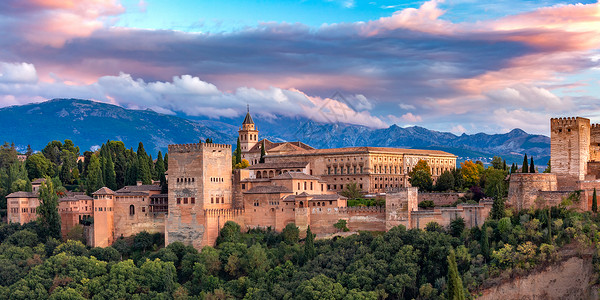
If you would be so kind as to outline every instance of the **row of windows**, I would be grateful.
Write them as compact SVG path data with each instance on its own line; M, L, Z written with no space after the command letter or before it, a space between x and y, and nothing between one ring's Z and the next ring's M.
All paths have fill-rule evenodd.
M313 182L308 182L304 181L303 184L303 190L314 190L313 186ZM297 189L300 190L302 186L300 182L298 182L297 185ZM320 186L322 192L324 189L324 185L322 184Z
M328 184L327 186L328 190L337 190L338 188L339 187L339 190L343 190L344 188L344 184L340 184L339 186L337 184L330 185ZM363 190L363 184L361 183L359 184L358 185L359 189ZM349 186L349 185L350 184L346 185Z
M111 207L95 207L95 211L100 211L98 212L107 211L113 211L113 208Z
M257 141L257 134L253 134L247 135L248 134L244 135L241 135L241 140L243 141L248 140L253 141Z
M391 188L405 187L404 186L403 184L385 184L374 184L374 188L377 189Z
M224 182L224 178L211 177L210 180L212 182Z
M183 201L183 204L188 204L188 198L189 197L185 197L183 198L176 198L177 204L181 204ZM196 198L192 197L190 198L189 199L189 203L191 204L195 204L195 199Z
M357 158L355 157L352 159L355 161L357 161ZM336 162L337 162L337 158L334 158L333 161ZM351 159L349 158L347 158L346 161L351 161ZM361 161L364 159L361 157L358 159ZM344 161L344 158L340 158L340 161ZM331 158L327 160L329 161L327 162L331 162Z
M178 183L191 183L195 182L195 178L177 178L176 181Z
M217 204L221 203L224 204L225 202L225 198L223 197L211 197L211 204L217 203Z
M24 213L36 213L37 211L37 209L35 208L21 208L21 212ZM19 212L19 208L11 208L11 213L17 213Z
M353 167L350 166L346 167L337 168L328 167L327 174L331 176L333 171L333 175L342 174L362 174L363 172L363 168L361 165L360 167L354 166Z

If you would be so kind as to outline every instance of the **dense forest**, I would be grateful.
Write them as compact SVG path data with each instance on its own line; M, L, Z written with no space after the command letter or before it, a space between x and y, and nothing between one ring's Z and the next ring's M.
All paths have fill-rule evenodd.
M457 219L446 229L435 223L428 224L426 230L406 230L402 225L385 232L363 232L342 238L316 240L309 228L304 239L296 226L289 224L281 234L267 229L242 232L237 224L228 221L222 230L215 247L205 247L200 251L177 242L164 247L163 235L143 232L134 237L117 240L110 248L90 248L76 240L59 241L38 222L23 225L13 224L0 226L0 299L231 299L465 299L477 294L481 288L499 279L512 277L561 259L561 247L567 245L584 255L591 253L598 257L599 219L595 214L573 212L561 206L549 209L513 212L506 210L508 214L498 219L489 218L481 228L466 229L463 219Z
M18 191L31 191L31 180L47 177L52 179L55 189L60 192L65 190L85 192L89 194L104 186L116 190L128 185L135 185L138 180L147 185L159 180L164 193L167 189L165 172L168 167L168 154L163 155L159 150L155 160L147 154L141 141L136 151L126 148L123 142L117 141L108 141L100 146L96 151L86 151L80 154L80 149L69 140L63 142L57 141L50 142L40 151L35 153L28 146L24 161L20 160L14 146L7 143L0 145L0 209L6 209L6 195Z
M0 196L19 190L30 190L32 178L53 178L43 183L40 192L41 202L38 221L26 224L4 224L0 226L0 298L7 299L450 299L470 299L487 286L563 259L564 248L576 249L579 255L593 255L597 264L600 220L595 211L582 213L569 210L572 201L578 201L575 195L564 200L559 207L515 212L504 207L507 174L516 171L516 166L508 168L499 157L487 169L479 162L465 162L455 171L446 173L433 186L428 166L422 161L411 173L411 182L430 190L458 190L467 192L469 202L485 196L494 198L494 205L490 216L481 228L466 229L464 219L458 218L445 228L436 223L427 224L425 231L398 226L387 232L361 232L347 237L319 240L309 230L302 232L292 223L280 233L267 229L252 229L246 232L233 222L226 223L214 247L205 247L200 251L180 243L173 243L165 247L163 235L143 232L133 237L118 239L110 248L87 248L82 232L70 233L66 241L60 241L60 219L56 207L60 194L66 189L90 192L103 185L116 189L140 180L146 183L161 179L165 189L164 173L167 168L168 157L159 153L155 162L145 151L141 142L136 152L119 142L109 141L96 151L83 153L84 159L77 161L79 149L67 140L50 142L39 154L28 151L25 162L18 161L15 148L7 144L0 146ZM372 205L382 205L381 200L375 200ZM350 185L345 192L353 192ZM339 224L342 232L345 224Z

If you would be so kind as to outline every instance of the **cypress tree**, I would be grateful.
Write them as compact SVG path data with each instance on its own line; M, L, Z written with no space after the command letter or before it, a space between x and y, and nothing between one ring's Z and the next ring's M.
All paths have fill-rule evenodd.
M241 145L239 137L238 136L237 143L235 151L235 164L238 164L242 162L241 153Z
M264 157L266 153L265 150L265 144L264 139L261 146L261 154L260 158L259 163L264 163Z
M596 188L594 188L592 200L592 210L595 214L596 213L598 209L597 204L597 197Z
M481 238L480 240L481 250L483 257L487 260L489 257L490 252L489 245L489 239L487 231L487 226L485 223L482 227L481 232Z
M315 236L311 231L309 225L306 232L306 237L304 247L304 256L306 261L313 259L316 255L314 244L314 240Z
M106 161L105 168L104 167L105 172L104 176L105 184L109 189L116 190L117 188L115 171L114 168L114 164L111 155L109 154L105 160Z
M532 173L536 173L534 163L533 157L531 157L530 162L530 168L529 172Z
M506 162L506 160L503 160L503 170L506 171L508 170Z
M150 159L146 153L143 146L141 141L138 146L137 155L137 179L141 180L143 184L152 184L152 174L149 165L149 161Z
M157 160L155 164L155 170L157 174L158 178L161 178L162 174L163 176L165 172L164 162L161 151L159 151L157 156Z
M37 209L38 217L37 221L40 229L44 232L44 238L48 237L52 237L57 239L61 239L61 221L58 209L58 196L55 191L53 183L50 177L45 177L45 181L40 185L39 196L40 203Z
M164 164L165 172L168 171L168 153L165 153L164 158Z
M86 184L87 186L87 191L88 195L89 195L104 186L101 169L99 157L95 154L91 156L89 165L88 166L88 171Z
M528 163L527 155L525 154L522 167L522 173L528 173L529 170Z
M450 250L450 254L447 256L448 268L448 300L465 300L464 290L461 278L458 272L455 254L454 250Z
M492 219L499 220L505 217L505 210L504 199L500 197L500 195L495 196L494 198L490 215Z

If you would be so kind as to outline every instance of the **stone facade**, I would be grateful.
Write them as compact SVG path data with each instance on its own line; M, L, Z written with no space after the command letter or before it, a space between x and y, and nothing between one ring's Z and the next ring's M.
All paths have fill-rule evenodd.
M519 209L525 209L533 207L544 207L560 205L566 198L574 199L572 207L582 211L591 210L593 190L600 189L600 147L600 124L591 124L589 119L578 117L569 117L567 118L554 118L550 119L551 137L551 174L512 174L510 180L508 204Z
M418 210L418 190L408 185L408 174L420 159L428 161L435 179L445 171L454 170L457 156L441 151L368 147L359 147L332 149L315 149L300 142L274 143L266 139L258 140L258 133L248 112L239 131L242 157L250 162L248 169L231 171L231 146L206 143L169 146L169 204L165 232L166 244L179 241L198 248L214 244L221 228L228 221L234 221L244 229L269 227L277 231L283 230L287 224L294 223L303 232L310 226L312 231L321 236L339 231L333 225L340 220L345 220L349 229L355 231L361 230L384 231L401 224L410 229L421 224L412 217ZM347 207L346 198L337 194L352 181L365 193L374 193L387 198L385 207ZM464 215L469 225L482 223L489 210L485 205L462 207L449 213L445 210L430 218L446 226L453 218ZM264 162L260 163L261 147L265 148Z

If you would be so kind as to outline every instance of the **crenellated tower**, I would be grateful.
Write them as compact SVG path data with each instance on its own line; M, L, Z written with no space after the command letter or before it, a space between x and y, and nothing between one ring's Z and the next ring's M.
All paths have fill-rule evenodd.
M239 137L241 148L242 153L249 151L253 147L255 146L258 141L258 130L256 130L255 125L251 116L249 112L249 106L246 115L241 127L238 132L239 133Z
M565 118L551 118L551 162L552 172L561 175L561 177L569 177L573 180L584 180L588 172L588 163L590 160L590 135L591 127L589 119L578 117L569 117Z
M197 144L189 144L169 145L168 149L169 159L168 214L165 233L166 244L178 241L193 245L198 248L203 244L207 244L205 212L210 209L231 209L233 200L231 163L232 159L232 145L209 143L199 143Z

